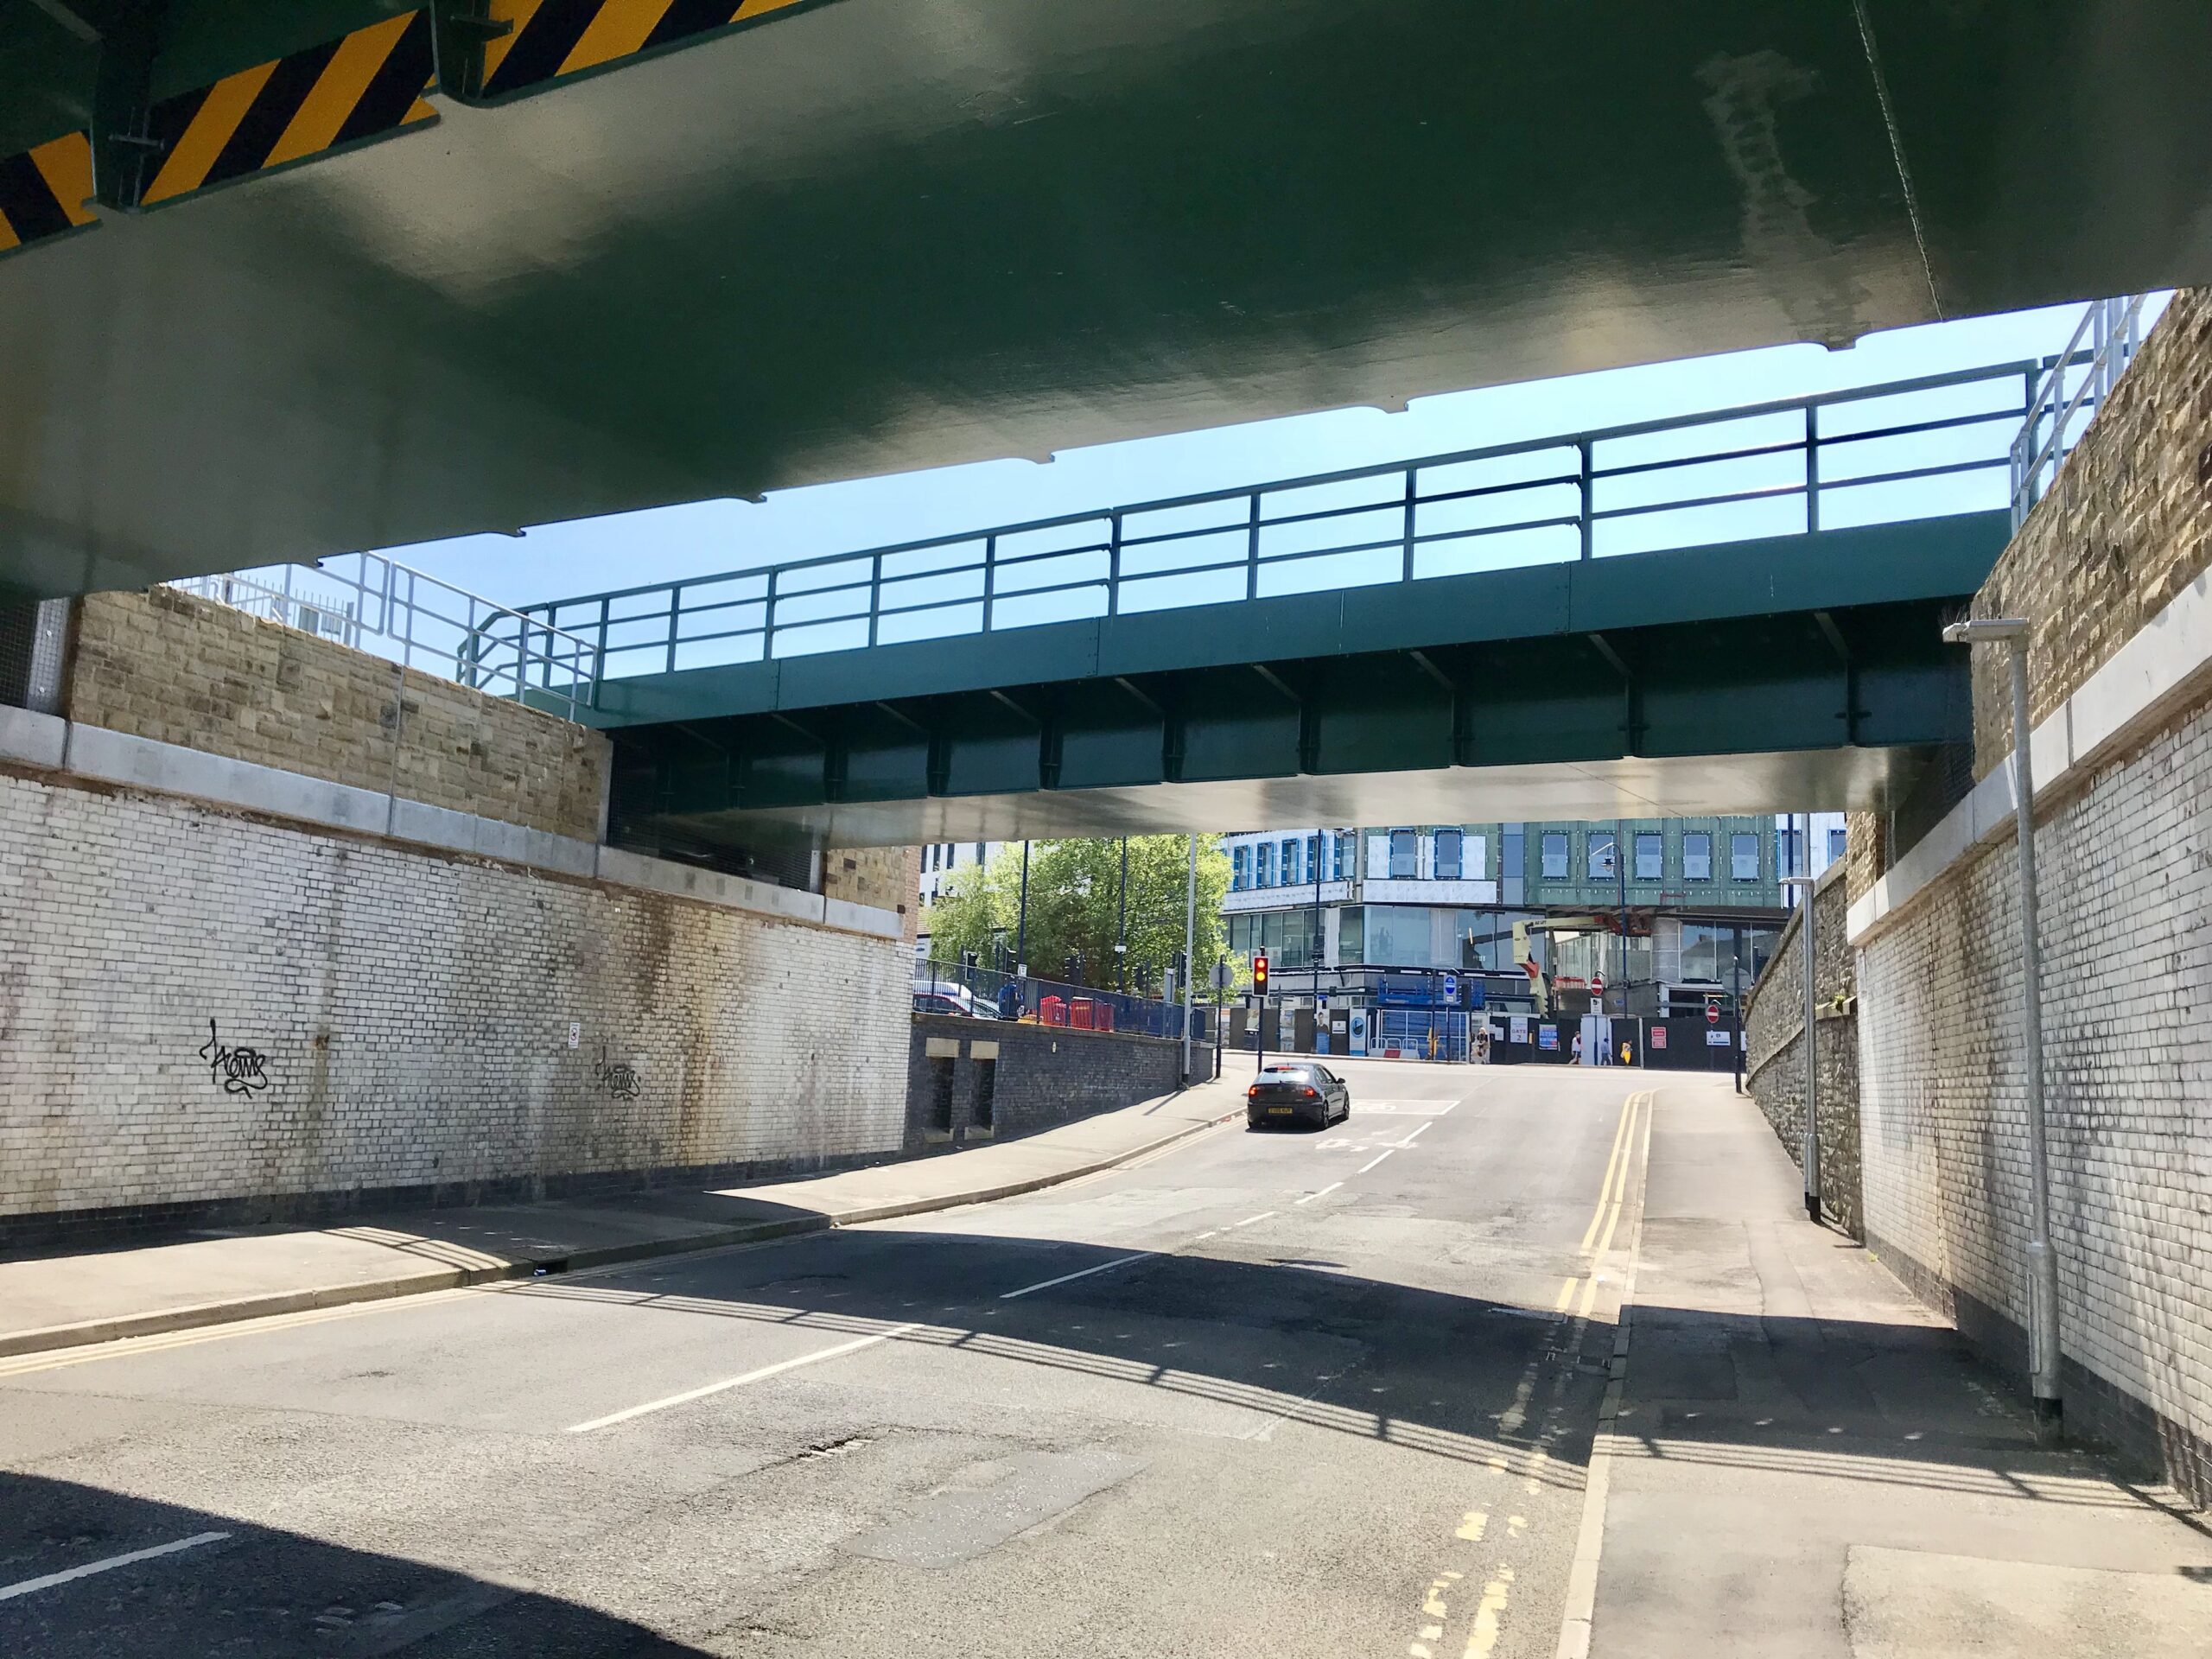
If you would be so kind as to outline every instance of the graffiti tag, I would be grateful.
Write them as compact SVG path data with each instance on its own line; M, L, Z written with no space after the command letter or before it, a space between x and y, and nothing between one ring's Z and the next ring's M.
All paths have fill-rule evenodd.
M594 1064L593 1075L595 1084L612 1099L625 1101L634 1099L641 1093L642 1085L635 1069L629 1062L619 1060L609 1062L603 1043L599 1060Z
M197 1052L209 1066L211 1080L229 1095L251 1095L265 1090L270 1084L265 1070L266 1058L258 1051L249 1046L229 1046L219 1042L215 1020L209 1019L210 1037Z

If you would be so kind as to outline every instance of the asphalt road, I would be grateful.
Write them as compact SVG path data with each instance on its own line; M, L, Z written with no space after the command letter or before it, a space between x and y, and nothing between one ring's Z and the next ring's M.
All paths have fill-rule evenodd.
M110 1659L186 1656L1038 1655L1550 1656L1556 1638L1618 1290L1592 1263L1621 1261L1641 1170L1607 1182L1638 1073L1345 1062L1355 1114L1324 1134L1212 1130L1135 1166L988 1206L619 1269L148 1338L110 1351L0 1360L0 1654Z

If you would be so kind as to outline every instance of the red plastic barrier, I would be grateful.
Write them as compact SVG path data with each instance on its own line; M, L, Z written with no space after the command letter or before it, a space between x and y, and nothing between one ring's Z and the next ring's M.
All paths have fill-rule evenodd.
M1110 1033L1116 1029L1115 1008L1111 1003L1101 1001L1096 1004L1094 1009L1094 1029Z
M1076 1028L1096 1029L1095 1018L1097 1005L1090 998L1077 997L1069 1004L1069 1023Z
M1065 1000L1056 996L1047 995L1040 999L1039 1005L1039 1018L1040 1024L1065 1027L1069 1022L1068 1005Z

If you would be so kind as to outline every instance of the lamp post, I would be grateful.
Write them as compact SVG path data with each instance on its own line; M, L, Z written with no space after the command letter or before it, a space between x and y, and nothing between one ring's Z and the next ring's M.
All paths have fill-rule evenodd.
M1027 910L1029 880L1030 842L1025 839L1022 849L1022 861L1015 952L1017 976L1027 979L1028 972L1026 952Z
M1192 832L1188 839L1188 868L1186 891L1186 914L1182 1058L1182 1077L1186 1087L1192 1081L1192 1025L1194 1020L1196 965L1195 961L1195 914L1198 836Z
M2040 1007L2040 956L2037 928L2028 665L2031 627L2024 618L1967 620L1943 627L1945 643L1969 645L2003 644L2009 651L2022 963L2022 1043L2031 1188L2031 1235L2025 1249L2030 1297L2031 1395L2039 1434L2055 1438L2062 1421L2058 1273L2050 1224L2050 1176L2044 1106Z
M1814 877L1794 875L1780 878L1779 887L1800 891L1801 940L1803 965L1803 1030L1802 1042L1805 1069L1804 1122L1801 1150L1805 1208L1808 1219L1818 1222L1821 1216L1817 1097L1816 975Z

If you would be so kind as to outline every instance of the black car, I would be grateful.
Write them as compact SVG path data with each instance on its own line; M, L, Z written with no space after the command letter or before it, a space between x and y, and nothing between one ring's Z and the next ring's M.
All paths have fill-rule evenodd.
M1342 1079L1319 1064L1287 1062L1270 1065L1260 1072L1248 1090L1248 1128L1254 1128L1302 1123L1319 1128L1349 1117L1350 1102L1348 1088Z

